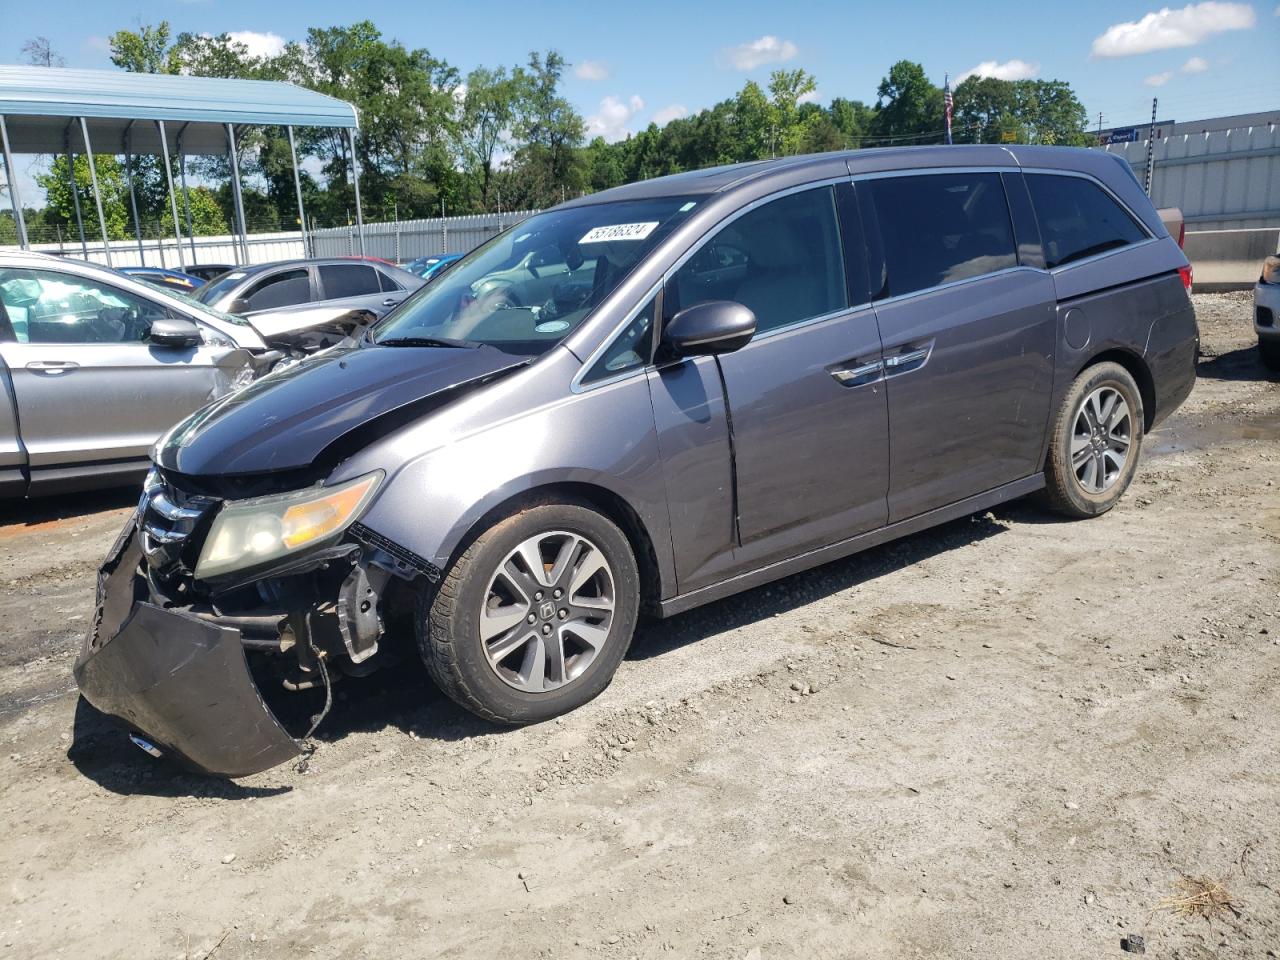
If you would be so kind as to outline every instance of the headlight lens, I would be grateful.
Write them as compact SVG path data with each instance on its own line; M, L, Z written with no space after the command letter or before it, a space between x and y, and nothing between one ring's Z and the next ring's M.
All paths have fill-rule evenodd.
M1280 284L1280 256L1268 256L1264 261L1261 278L1263 283Z
M384 475L380 470L332 487L318 487L254 499L227 502L217 515L207 537L195 570L197 579L205 579L248 567L253 567L334 538L358 518L373 496Z

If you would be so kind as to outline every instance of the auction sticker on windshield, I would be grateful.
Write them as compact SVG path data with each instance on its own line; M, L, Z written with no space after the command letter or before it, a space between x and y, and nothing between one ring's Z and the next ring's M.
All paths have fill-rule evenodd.
M658 226L658 222L645 222L641 223L620 224L599 226L592 229L579 240L579 244L584 244L615 241L631 241L644 239Z

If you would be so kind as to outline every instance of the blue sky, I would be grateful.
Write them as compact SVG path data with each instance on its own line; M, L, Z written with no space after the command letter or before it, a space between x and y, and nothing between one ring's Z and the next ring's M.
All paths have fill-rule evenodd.
M1164 8L1147 0L1073 0L1064 4L900 2L895 4L761 2L598 2L412 2L300 0L110 0L104 3L64 0L23 3L7 0L0 62L18 62L23 41L45 34L72 67L110 67L105 39L113 30L168 19L176 32L245 32L249 42L264 46L303 37L308 26L329 26L367 17L392 39L428 49L461 69L522 61L530 49L558 48L571 64L565 89L595 131L615 139L656 120L695 111L730 95L748 78L764 81L777 66L804 67L817 77L821 102L838 95L873 102L876 86L892 61L906 57L923 63L934 82L976 70L1011 79L1026 76L1070 81L1095 122L1100 111L1105 125L1133 124L1149 117L1151 96L1160 96L1160 118L1183 120L1280 107L1280 7L1272 0L1249 3L1205 2Z

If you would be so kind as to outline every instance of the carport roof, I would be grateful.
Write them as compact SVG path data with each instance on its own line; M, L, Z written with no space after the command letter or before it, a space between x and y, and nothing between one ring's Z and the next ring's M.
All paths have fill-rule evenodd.
M6 118L12 149L19 153L50 153L63 151L66 133L70 127L72 150L83 151L77 118L87 117L94 153L123 153L126 131L131 132L133 153L159 153L161 144L153 121L165 121L171 150L180 131L184 153L226 153L225 124L246 125L311 126L354 129L359 125L355 108L346 102L284 82L24 66L0 65L0 114Z

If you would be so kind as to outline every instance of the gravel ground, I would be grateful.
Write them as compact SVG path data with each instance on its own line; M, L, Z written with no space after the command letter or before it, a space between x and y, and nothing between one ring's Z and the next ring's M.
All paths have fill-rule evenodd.
M1116 511L1086 523L1056 522L1029 503L1014 503L643 629L611 689L588 707L550 724L497 732L440 698L415 664L343 686L308 773L284 767L234 784L202 780L149 760L75 698L68 672L91 610L93 572L133 502L133 492L0 507L0 613L10 628L0 650L1 955L20 957L658 957L1068 958L1122 956L1122 938L1144 936L1148 955L1170 958L1277 957L1280 927L1280 385L1266 377L1253 352L1249 295L1196 295L1205 353L1196 390L1180 412L1148 439L1138 479ZM1207 919L1173 908L1185 880L1219 882L1232 903Z

